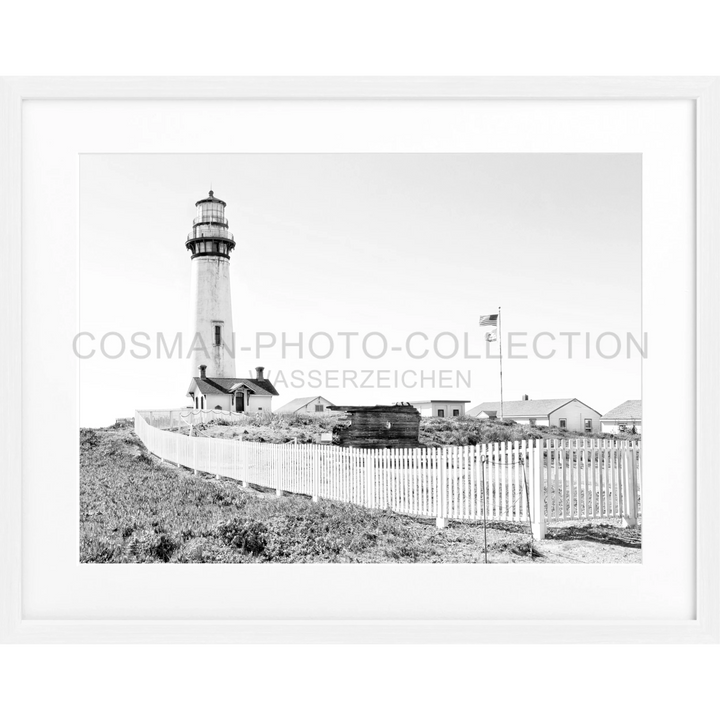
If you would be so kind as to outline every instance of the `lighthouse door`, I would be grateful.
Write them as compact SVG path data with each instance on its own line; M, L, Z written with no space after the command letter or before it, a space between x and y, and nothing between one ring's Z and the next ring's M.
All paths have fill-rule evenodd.
M240 392L235 395L235 412L244 412L244 392Z

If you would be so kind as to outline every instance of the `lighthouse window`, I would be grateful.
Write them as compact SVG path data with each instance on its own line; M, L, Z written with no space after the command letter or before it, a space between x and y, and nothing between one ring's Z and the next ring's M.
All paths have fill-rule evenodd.
M217 253L218 251L219 253L219 243L217 242L213 242L213 251Z
M221 326L216 324L215 329L215 335L214 344L217 346L221 345Z
M214 207L206 204L198 215L198 221L205 223L217 222L220 223L224 222L224 212L222 208L218 206Z

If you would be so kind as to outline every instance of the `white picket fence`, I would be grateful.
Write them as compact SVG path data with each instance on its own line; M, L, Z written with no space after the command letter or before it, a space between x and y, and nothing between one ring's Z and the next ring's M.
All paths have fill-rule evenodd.
M634 519L640 513L641 490L641 456L640 441L610 439L573 438L542 441L541 475L546 496L546 517L551 521L593 518L625 517L630 513Z
M634 525L638 516L640 497L640 443L633 441L582 438L505 442L470 446L429 448L367 449L309 444L272 444L188 435L167 430L184 424L177 411L137 411L134 429L149 451L166 461L202 472L284 492L306 494L317 500L321 498L354 503L368 508L389 509L403 514L436 518L439 528L450 520L532 521L534 535L544 537L547 522L596 518L621 518L629 525Z
M246 414L223 410L204 409L202 410L189 407L155 410L148 410L138 411L151 426L162 428L174 428L183 427L187 428L189 424L202 424L219 420L230 423L238 423L247 418Z

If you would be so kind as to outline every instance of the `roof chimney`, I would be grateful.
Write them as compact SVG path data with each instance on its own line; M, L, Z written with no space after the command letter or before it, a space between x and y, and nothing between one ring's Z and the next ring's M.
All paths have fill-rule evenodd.
M529 396L526 394L525 393L522 397L523 402L524 401L528 401L529 400Z
M260 366L255 368L256 370L256 379L260 381L264 380L264 374L263 376L264 368L265 367Z
M206 377L206 372L207 366L203 364L202 363L199 367L200 374L200 378L205 379Z

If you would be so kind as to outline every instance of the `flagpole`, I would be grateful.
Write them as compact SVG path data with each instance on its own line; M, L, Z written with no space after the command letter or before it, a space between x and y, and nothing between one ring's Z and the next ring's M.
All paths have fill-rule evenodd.
M501 309L499 305L498 310L498 329L499 351L500 359L499 357L500 367L500 419L504 420L503 388L503 381L502 358L502 339L501 316Z

